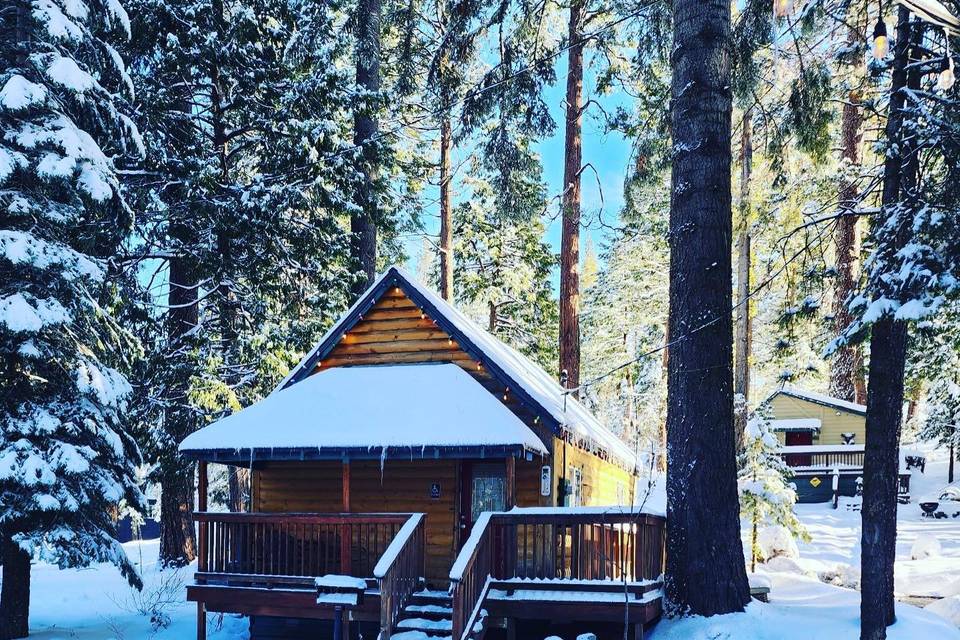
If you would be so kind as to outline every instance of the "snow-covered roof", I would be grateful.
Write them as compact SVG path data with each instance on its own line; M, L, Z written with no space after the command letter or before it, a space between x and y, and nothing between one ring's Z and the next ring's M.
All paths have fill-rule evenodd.
M380 295L392 286L399 286L438 326L454 336L461 347L484 364L491 373L501 376L517 395L524 396L558 426L603 448L610 454L631 467L636 463L636 452L609 430L581 403L571 395L566 394L558 382L538 365L518 351L502 342L401 268L393 266L380 276L341 319L328 332L320 342L280 384L277 389L286 388L309 376L319 359L336 344L336 339L356 322L360 315L375 304Z
M771 420L768 424L773 431L819 431L822 425L821 420L814 418L800 418L796 419L791 419Z
M866 415L866 406L864 405L835 398L828 395L812 391L791 385L786 384L772 394L774 396L781 393L788 396L860 415Z
M221 450L248 451L304 449L337 449L368 450L376 454L389 449L409 450L416 456L428 448L511 447L541 454L548 453L541 440L515 415L456 364L410 364L403 365L342 367L320 372L269 396L188 436L180 445L180 452Z

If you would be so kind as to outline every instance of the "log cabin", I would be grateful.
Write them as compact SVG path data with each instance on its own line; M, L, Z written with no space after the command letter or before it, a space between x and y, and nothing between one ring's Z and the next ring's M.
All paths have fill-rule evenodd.
M450 594L452 632L459 638L479 624L467 618L486 596L472 571L503 577L609 578L627 573L640 580L636 596L643 624L659 613L659 600L646 593L662 568L662 517L636 512L637 464L636 453L533 361L497 339L401 269L394 266L378 278L268 397L185 438L180 454L199 461L200 568L188 595L204 611L231 611L252 615L252 637L270 637L278 619L329 618L329 608L318 607L313 585L302 581L330 574L370 578L370 588L351 595L334 585L316 584L328 599L352 598L346 622L378 621L381 637L387 637L402 608L417 600L409 580L394 579L389 595L381 583L394 565L424 563L416 576L423 599L440 588ZM250 514L206 514L206 463L233 465L251 470ZM266 590L245 605L234 586ZM491 544L506 549L487 558L481 551ZM288 594L271 605L279 584ZM499 514L477 529L483 513ZM630 571L613 559L630 557ZM577 511L601 506L599 513Z

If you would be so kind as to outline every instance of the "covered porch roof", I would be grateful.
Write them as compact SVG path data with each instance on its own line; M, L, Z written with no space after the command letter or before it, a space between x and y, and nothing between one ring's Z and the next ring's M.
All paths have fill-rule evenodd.
M404 365L342 367L319 372L281 390L188 436L180 445L180 452L189 457L216 462L248 464L252 461L405 457L498 457L548 453L540 438L503 404L456 364L408 364Z

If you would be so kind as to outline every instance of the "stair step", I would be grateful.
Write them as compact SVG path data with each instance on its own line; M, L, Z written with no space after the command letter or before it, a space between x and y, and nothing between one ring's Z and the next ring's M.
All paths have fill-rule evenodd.
M434 635L420 631L402 631L397 633L391 634L391 640L452 640L451 635Z
M421 590L410 595L409 602L412 605L437 605L449 607L452 602L452 598L448 592L444 591Z
M396 626L400 630L408 630L421 631L427 633L448 632L452 631L452 620L449 618L436 620L420 617L422 618L410 618L399 620Z
M435 604L427 604L425 605L409 605L405 607L404 614L410 614L406 617L421 617L434 619L439 618L450 618L453 613L452 607Z

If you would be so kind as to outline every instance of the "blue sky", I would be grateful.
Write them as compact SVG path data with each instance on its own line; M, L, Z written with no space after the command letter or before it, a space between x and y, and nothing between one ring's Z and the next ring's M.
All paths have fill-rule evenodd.
M583 122L583 162L596 168L596 174L589 168L582 173L582 213L581 256L590 241L599 254L610 231L597 223L598 213L602 213L602 219L608 225L617 225L623 202L623 185L630 157L630 143L617 133L606 134L596 112L587 112ZM542 160L548 193L551 200L550 219L546 234L547 241L557 253L560 247L560 223L556 196L561 192L563 179L564 134L563 123L564 112L563 103L566 79L566 58L558 64L558 82L547 89L546 98L557 125L555 134L536 145ZM419 261L423 245L418 237L408 240L409 266L414 271ZM434 206L433 215L424 218L429 233L437 235L439 222ZM602 100L608 109L616 103L616 98L606 98ZM588 76L585 88L593 85ZM558 277L556 273L554 277L556 288Z

